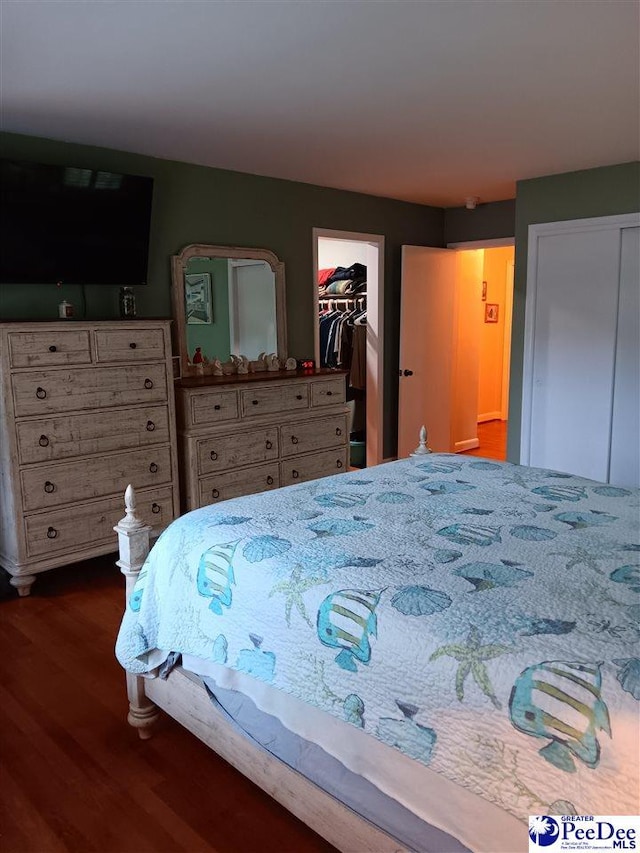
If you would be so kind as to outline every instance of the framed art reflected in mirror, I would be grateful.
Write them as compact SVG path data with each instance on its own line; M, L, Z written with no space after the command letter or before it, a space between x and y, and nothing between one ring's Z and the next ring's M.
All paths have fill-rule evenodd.
M187 324L199 325L204 324L211 324L213 320L212 298L211 291L211 273L185 274L185 300L186 320Z

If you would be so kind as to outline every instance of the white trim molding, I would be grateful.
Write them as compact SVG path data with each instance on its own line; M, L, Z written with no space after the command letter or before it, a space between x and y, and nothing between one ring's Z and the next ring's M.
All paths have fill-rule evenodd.
M384 363L384 285L385 239L382 235L317 228L313 227L312 232L313 268L312 280L314 313L314 349L316 362L319 366L319 342L317 273L318 269L318 239L322 238L366 243L377 249L377 288L372 287L373 280L367 284L367 335L366 442L366 461L367 467L383 463Z
M480 445L479 438L471 438L473 439L462 440L464 441L455 442L454 448L454 452L458 453L478 448Z

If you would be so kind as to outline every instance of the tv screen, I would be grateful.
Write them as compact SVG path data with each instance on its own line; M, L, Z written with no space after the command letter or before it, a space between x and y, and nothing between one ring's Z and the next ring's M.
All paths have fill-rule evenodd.
M153 182L152 178L121 174L103 170L41 164L2 159L0 163L0 283L40 283L138 285L146 283Z

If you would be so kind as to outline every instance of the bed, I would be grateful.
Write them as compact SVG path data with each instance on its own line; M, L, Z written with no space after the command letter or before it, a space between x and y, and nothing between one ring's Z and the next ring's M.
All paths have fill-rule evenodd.
M191 512L172 523L148 553L149 528L136 516L133 492L128 490L126 516L118 526L121 571L127 576L127 604L115 651L127 674L131 722L145 738L161 707L342 851L503 851L526 849L529 814L638 814L640 662L638 655L640 600L639 492L555 472L451 454L430 454L230 501ZM325 776L304 775L325 762Z

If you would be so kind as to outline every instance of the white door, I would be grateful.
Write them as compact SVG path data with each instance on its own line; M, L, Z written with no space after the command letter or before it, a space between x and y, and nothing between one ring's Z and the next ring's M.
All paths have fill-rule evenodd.
M417 246L402 246L402 255L398 448L398 458L404 458L417 447L420 427L424 424L427 428L429 444L433 450L448 452L451 448L452 397L456 263L455 250L429 248Z
M529 263L527 281L527 294L521 461L525 464L555 469L603 481L609 481L616 358L632 363L631 350L626 344L616 355L619 297L633 311L632 293L620 292L621 229L627 220L624 216L530 226ZM626 408L626 395L633 386L632 370L618 380L625 391L617 394L618 403ZM631 438L626 442L626 425L617 439L617 446L636 444ZM630 241L627 251L630 257L634 247ZM622 324L628 321L620 314Z

